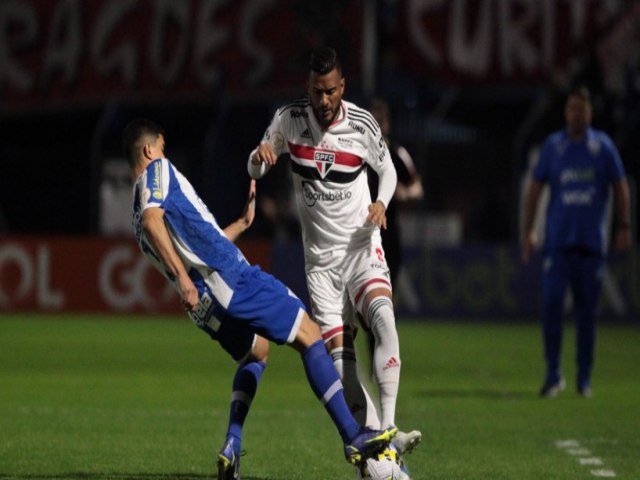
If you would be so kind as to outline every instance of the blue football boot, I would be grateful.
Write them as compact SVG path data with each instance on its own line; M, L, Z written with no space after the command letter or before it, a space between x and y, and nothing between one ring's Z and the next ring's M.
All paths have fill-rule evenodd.
M240 480L240 458L241 452L236 446L236 441L234 437L229 437L223 448L219 451L217 458L218 476L218 480Z

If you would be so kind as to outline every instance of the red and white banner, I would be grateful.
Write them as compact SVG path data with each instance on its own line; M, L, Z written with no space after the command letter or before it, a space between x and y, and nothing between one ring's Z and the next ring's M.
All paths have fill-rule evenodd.
M541 82L554 73L563 73L576 66L576 62L584 61L597 40L596 32L621 10L623 2L612 2L605 0L574 1L568 0L404 0L399 2L400 8L395 29L397 34L396 42L400 68L427 78L456 83L490 83Z
M290 88L303 88L309 50L329 38L339 42L336 48L347 48L346 56L359 59L361 28L361 1L333 2L331 11L304 6L293 0L90 0L1 0L0 6L0 106L9 111L37 107L68 107L103 101L110 98L147 99L204 99L212 97L220 87L227 92L251 95L254 90L262 94ZM348 65L352 75L359 70L358 62Z
M134 241L101 238L45 237L10 237L0 237L0 311L27 312L109 312L142 313L178 313L182 311L178 297L172 286L145 260ZM263 242L240 242L240 246L250 262L259 264L265 269L269 267L270 246Z

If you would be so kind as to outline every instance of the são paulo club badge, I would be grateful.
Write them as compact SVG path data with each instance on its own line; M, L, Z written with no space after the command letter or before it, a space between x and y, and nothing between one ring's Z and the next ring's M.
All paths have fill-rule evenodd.
M316 150L314 153L314 161L318 171L323 179L325 177L335 162L335 152L319 151Z

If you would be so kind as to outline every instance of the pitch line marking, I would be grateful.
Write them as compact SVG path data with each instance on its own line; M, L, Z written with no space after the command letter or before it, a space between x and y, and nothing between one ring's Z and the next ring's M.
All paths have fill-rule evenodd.
M569 455L578 456L582 456L582 457L586 456L590 456L591 454L589 450L585 448L571 448L573 449L568 449L566 450Z
M559 440L555 441L556 447L564 451L571 456L578 457L577 459L581 465L588 466L603 466L604 464L603 460L597 457L590 457L591 453L588 449L581 446L580 442L574 439L569 439L565 440ZM617 476L614 470L603 468L599 469L594 469L590 470L590 474L595 477L602 478L614 478Z
M563 448L575 448L580 446L579 442L576 440L559 440L555 442L557 447L558 448L562 449Z
M591 474L596 477L608 478L612 478L616 477L616 473L612 470L602 469L598 470L591 470Z

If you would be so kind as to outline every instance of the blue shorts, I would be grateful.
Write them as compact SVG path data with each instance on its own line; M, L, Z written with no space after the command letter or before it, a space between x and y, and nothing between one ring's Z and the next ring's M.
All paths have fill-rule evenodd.
M255 265L243 272L235 288L228 308L224 309L214 300L207 312L206 321L198 320L190 315L195 324L219 342L235 361L241 361L252 349L255 333L277 344L292 343L296 336L305 310L304 304L281 282Z

